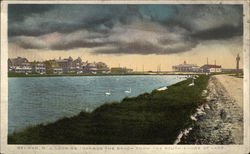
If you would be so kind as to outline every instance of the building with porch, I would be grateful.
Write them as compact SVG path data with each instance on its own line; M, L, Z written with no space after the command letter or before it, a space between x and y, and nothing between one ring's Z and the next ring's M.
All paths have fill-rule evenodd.
M44 63L39 63L41 62L37 63L36 63L32 65L32 73L43 74L47 73L46 72L46 68Z
M181 64L173 66L172 67L173 71L178 72L200 72L200 67L198 65L194 64L188 64L185 60L183 64Z
M207 73L222 72L222 66L220 65L213 64L215 65L211 64L205 64L207 65L203 65L201 68L202 72Z

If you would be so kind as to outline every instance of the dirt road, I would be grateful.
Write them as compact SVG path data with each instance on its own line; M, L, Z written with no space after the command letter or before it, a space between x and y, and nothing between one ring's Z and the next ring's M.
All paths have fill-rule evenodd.
M243 79L230 76L226 75L217 75L211 77L209 81L208 88L207 87L208 92L206 97L207 101L204 105L209 107L203 108L204 114L198 116L196 121L194 121L192 128L193 128L188 135L184 138L180 144L243 144L243 83Z
M216 75L215 77L217 78L219 82L223 85L225 89L228 93L238 104L242 109L243 107L243 79L241 78L237 78L232 76L226 75Z

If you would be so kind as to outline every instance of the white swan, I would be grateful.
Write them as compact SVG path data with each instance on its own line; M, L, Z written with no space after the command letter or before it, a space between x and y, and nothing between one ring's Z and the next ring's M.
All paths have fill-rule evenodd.
M104 94L106 94L106 96L110 96L111 94L110 90Z
M159 88L156 90L160 91L167 90L168 89L166 85L165 87Z
M126 93L131 93L131 87L129 90L123 91Z
M194 86L195 84L194 85L194 80L193 78L192 83L191 83L187 86Z

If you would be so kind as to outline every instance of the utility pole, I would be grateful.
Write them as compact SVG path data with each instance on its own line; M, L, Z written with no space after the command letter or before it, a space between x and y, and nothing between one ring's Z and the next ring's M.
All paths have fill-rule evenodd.
M236 75L239 76L239 62L240 60L239 53L236 58Z
M217 68L216 63L216 59L215 62L215 73L216 71L216 66Z

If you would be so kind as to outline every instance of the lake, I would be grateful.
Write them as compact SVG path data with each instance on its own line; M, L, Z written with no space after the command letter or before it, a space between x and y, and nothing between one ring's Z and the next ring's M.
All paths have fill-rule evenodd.
M175 75L135 75L133 76L86 76L64 77L27 77L9 78L8 81L8 129L9 133L19 130L31 125L42 123L51 122L61 118L75 115L84 110L89 112L106 102L121 101L123 98L137 96L146 92L150 92L155 89L165 86L169 86L182 80ZM108 92L112 93L108 96L104 93ZM127 93L124 91L130 91L131 88L131 93Z

